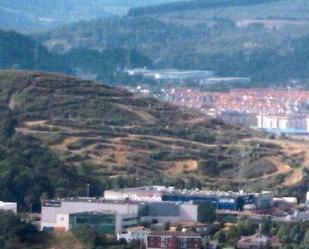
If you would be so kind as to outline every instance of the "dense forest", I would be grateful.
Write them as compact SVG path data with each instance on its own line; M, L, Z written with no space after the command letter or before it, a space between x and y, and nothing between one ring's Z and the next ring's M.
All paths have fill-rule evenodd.
M292 80L299 80L303 86L307 87L308 69L307 71L308 60L307 41L309 36L308 29L308 16L304 15L299 4L293 9L291 1L267 1L263 4L250 1L249 5L231 7L226 2L218 11L210 9L199 9L195 11L177 9L181 5L196 7L192 2L186 2L167 5L176 11L151 14L134 14L122 17L116 17L79 23L37 36L35 38L44 43L50 50L65 51L69 48L91 48L95 50L114 49L120 48L139 51L153 62L153 68L168 68L206 70L212 70L219 76L239 76L252 78L252 84L245 87L268 86L275 86L279 84L287 84ZM273 17L270 10L272 7L275 11ZM303 8L308 9L308 5L304 3ZM144 9L151 10L151 6ZM277 15L279 8L281 15ZM248 13L252 19L248 18Z
M110 83L119 82L123 82L128 79L122 72L124 68L146 67L151 68L153 64L151 60L137 50L133 49L130 50L121 48L113 48L100 51L92 49L81 48L79 49L73 49L65 53L58 54L53 52L49 52L43 45L28 36L17 33L13 31L0 31L0 69L27 69L44 71L49 72L58 72L72 74L79 74L79 76L89 73L94 74L97 79Z
M113 18L85 23L81 23L33 38L10 31L0 31L0 68L5 69L11 68L40 70L54 72L64 72L81 76L91 74L95 78L108 83L133 84L143 81L138 78L130 78L122 72L124 68L167 68L212 70L219 76L231 76L252 77L252 84L240 87L273 86L281 84L289 84L290 80L296 80L304 87L308 87L309 72L308 67L309 52L307 48L309 34L296 38L283 40L292 34L290 30L275 37L275 46L271 46L267 40L270 34L260 25L251 25L243 30L236 27L234 21L226 19L215 20L215 29L207 27L207 24L202 24L182 27L179 23L166 22L158 18L143 16L131 17ZM240 44L247 39L243 31L250 33L250 40L256 39L262 45L249 49L242 49ZM220 37L236 39L229 46L220 46ZM217 34L219 41L214 46L211 41ZM151 80L143 83L154 84ZM229 29L230 33L225 34Z

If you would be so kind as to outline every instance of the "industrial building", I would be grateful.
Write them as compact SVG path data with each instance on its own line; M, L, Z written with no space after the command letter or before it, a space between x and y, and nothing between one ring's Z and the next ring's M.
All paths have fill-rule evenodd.
M115 234L116 227L115 227L117 215L116 212L108 211L103 211L99 212L83 212L79 213L59 214L57 216L57 225L59 225L58 230L62 228L65 231L76 229L83 225L86 225L91 227L97 231L106 234Z
M255 204L257 208L266 208L272 206L272 193L267 192L257 193L233 192L208 191L200 190L177 190L173 188L167 188L163 186L149 186L151 187L130 188L118 190L105 191L104 196L105 200L126 200L146 202L166 202L175 203L179 202L182 203L191 202L197 204L200 202L207 202L212 204L216 209L220 210L224 209L231 210L243 210L245 205Z
M142 69L128 69L130 70L125 70L126 73L131 76L140 75L147 78L151 78L157 80L180 81L184 81L188 80L195 81L199 81L204 80L214 75L213 71L201 71L196 70L192 71L184 71L173 69L152 70Z
M189 203L152 202L139 202L127 200L110 200L87 198L71 198L73 199L55 200L47 200L42 202L41 221L41 230L51 231L58 230L67 231L75 228L83 224L88 224L100 232L117 234L125 232L129 228L137 225L141 222L151 222L155 220L160 223L173 222L184 220L198 221L199 215L199 207L197 204Z
M151 221L155 220L161 223L172 222L176 222L182 220L186 220L199 221L199 204L187 203L178 202L180 203L166 202L140 202L139 209L139 216L141 221L147 221L151 222Z
M101 231L120 233L130 226L134 226L138 224L138 205L137 203L109 201L99 199L85 198L69 198L71 199L55 200L47 200L42 202L41 219L41 229L49 231L58 230L62 230L66 231L71 229L84 223L86 223Z
M212 85L221 84L246 84L250 83L251 79L252 78L244 77L211 77L206 80L206 84Z

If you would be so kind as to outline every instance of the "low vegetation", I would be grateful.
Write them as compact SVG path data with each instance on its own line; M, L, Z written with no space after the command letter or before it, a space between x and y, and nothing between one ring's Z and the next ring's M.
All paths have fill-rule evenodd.
M125 91L89 81L79 80L62 75L16 71L5 71L0 74L0 102L7 117L3 119L3 126L8 138L3 151L8 166L2 169L17 170L21 176L16 179L16 190L13 194L3 187L3 199L22 200L23 206L37 208L42 194L49 197L59 197L69 195L78 195L85 191L86 183L91 183L91 195L101 195L104 188L113 187L137 186L144 184L174 184L179 187L191 187L202 186L214 188L238 189L240 177L248 189L258 189L261 180L266 187L273 188L282 184L289 173L303 165L299 154L290 154L280 144L270 140L262 140L262 135L240 127L225 123L220 120L210 118L201 113L167 104L151 98L137 97ZM43 171L45 179L36 181L38 186L26 185L37 178L43 177ZM27 159L16 163L18 153ZM14 155L10 154L10 148L19 148ZM277 176L283 174L283 181L277 181ZM5 174L3 182L10 178L9 174ZM290 163L294 165L288 166L281 166ZM46 171L50 172L46 180ZM300 179L286 186L297 183ZM34 173L29 169L34 169Z

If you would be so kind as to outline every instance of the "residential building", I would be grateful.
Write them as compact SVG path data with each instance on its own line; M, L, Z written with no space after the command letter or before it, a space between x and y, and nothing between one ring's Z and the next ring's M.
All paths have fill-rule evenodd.
M168 229L172 232L176 232L178 229L182 229L179 231L186 232L192 232L203 233L207 232L208 226L207 224L201 223L195 221L189 220L185 220L187 221L181 221L175 222L170 224L170 229Z
M118 234L117 235L117 240L123 239L129 242L133 240L139 240L143 241L150 232L150 231L146 229L142 226L134 226L136 227L131 227L127 229L126 228L126 232Z
M273 249L281 249L282 245L280 242L278 237L272 236L274 237L270 237L260 234L262 233L257 233L252 236L242 236L238 242L237 244L237 248L240 249L265 249L266 247L270 247Z
M290 132L302 132L304 133L309 132L309 119L307 115L297 114L284 114L280 115L257 115L257 128L261 129L272 130L276 130L289 133Z
M192 233L172 232L155 232L157 233L152 233L146 236L146 248L149 249L198 249L202 248L202 239L200 235L196 233Z

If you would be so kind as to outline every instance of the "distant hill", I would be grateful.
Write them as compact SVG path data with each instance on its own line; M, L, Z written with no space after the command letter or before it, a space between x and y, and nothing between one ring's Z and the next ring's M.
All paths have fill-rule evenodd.
M74 49L62 54L57 54L49 51L42 45L31 37L11 31L6 31L0 30L0 69L24 69L39 70L49 72L60 72L74 74L81 76L89 74L93 75L93 77L113 83L119 81L122 76L121 72L126 67L146 67L150 68L152 65L152 61L138 51L137 50L115 49L107 49L100 52L95 50L87 49Z
M17 122L16 128L17 134L34 137L56 154L59 159L67 164L73 164L77 167L88 165L95 173L97 177L116 179L121 186L144 184L174 184L178 186L203 186L238 189L240 180L249 189L255 189L261 186L268 188L283 186L293 186L301 182L302 178L294 178L294 169L289 166L281 166L291 161L295 170L302 167L300 154L306 148L306 144L289 143L291 154L287 150L287 144L283 141L268 140L244 128L224 123L188 109L184 109L150 98L137 97L125 91L89 81L81 80L61 75L21 71L2 71L0 75L0 105L10 111ZM245 148L245 156L241 156L241 148Z
M85 21L98 18L105 18L114 15L125 15L131 7L145 6L149 4L154 4L171 2L171 0L151 0L145 1L137 0L131 1L117 0L113 1L99 0L64 0L66 1L58 0L26 0L28 1L20 0L2 0L0 3L0 29L13 29L13 30L25 33L34 32L41 32L72 23L83 20Z
M48 52L46 48L28 36L23 35L12 31L6 31L0 30L0 68L3 69L17 68L23 69L44 70L49 71L68 72L69 70L67 65L58 56Z
M133 8L129 11L129 15L145 15L162 13L180 11L196 10L209 9L229 7L246 6L257 5L267 3L278 2L283 0L215 0L217 1L209 0L193 0L191 1L182 1L164 4L152 6L141 7L137 8Z
M309 3L304 0L295 1L287 0L280 1L246 1L248 4L231 7L228 1L220 1L223 6L216 8L180 9L176 8L180 3L170 4L171 9L175 7L174 11L167 11L137 15L132 14L127 16L74 24L36 37L41 41L51 50L61 47L64 49L85 47L99 50L109 48L115 48L136 49L152 60L154 68L162 68L195 69L214 70L219 76L234 76L251 77L253 81L253 86L268 85L272 86L288 82L291 79L299 79L306 80L308 75L304 66L307 62L304 55L299 62L295 59L292 66L288 58L295 57L294 53L300 55L307 50L305 44L299 45L303 39L309 35ZM183 5L195 7L194 2L185 2Z

